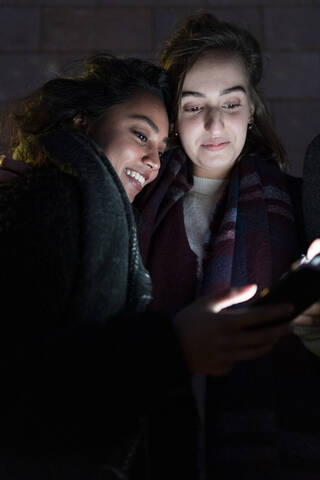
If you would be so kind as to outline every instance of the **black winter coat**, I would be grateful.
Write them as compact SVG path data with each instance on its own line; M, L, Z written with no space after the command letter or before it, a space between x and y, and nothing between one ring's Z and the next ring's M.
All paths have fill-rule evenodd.
M309 243L315 239L320 237L320 134L315 137L308 147L305 157L304 163L303 180L303 210L305 221L305 226L307 238Z
M49 156L44 167L36 168L12 181L0 183L0 278L1 300L0 365L1 383L0 414L0 479L56 480L126 478L147 415L168 399L184 394L189 389L188 374L170 318L160 313L142 313L150 297L150 279L141 262L137 243L136 228L131 208L122 186L110 163L83 134L61 133L43 140Z

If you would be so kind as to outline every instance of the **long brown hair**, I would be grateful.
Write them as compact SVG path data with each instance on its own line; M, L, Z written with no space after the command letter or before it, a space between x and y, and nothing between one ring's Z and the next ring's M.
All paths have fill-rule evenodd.
M248 78L250 96L255 108L253 127L248 132L242 154L260 154L277 162L282 167L287 166L287 155L277 135L274 130L270 116L261 95L258 90L258 86L263 74L263 62L259 43L252 34L246 30L231 23L219 21L216 17L207 13L198 13L187 18L179 29L175 31L164 45L160 53L160 62L162 66L168 73L172 89L175 94L173 118L176 122L181 96L182 88L186 75L198 58L208 51L217 50L238 55L244 63Z

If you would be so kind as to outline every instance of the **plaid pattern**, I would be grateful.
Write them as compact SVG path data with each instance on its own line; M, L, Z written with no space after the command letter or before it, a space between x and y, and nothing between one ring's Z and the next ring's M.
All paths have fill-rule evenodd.
M285 189L284 175L276 167L256 157L249 156L242 159L234 170L226 196L222 201L215 214L211 226L211 237L204 262L204 279L199 293L211 293L218 295L231 286L243 285L247 283L256 282L260 290L270 285L273 280L287 269L291 261L296 258L298 251L296 236L296 230L290 198Z
M143 224L139 234L140 248L144 262L151 275L153 282L154 306L175 312L190 302L198 295L210 293L218 295L232 286L239 286L255 282L260 290L268 286L288 268L290 264L298 255L298 247L297 232L290 199L286 189L286 177L275 164L254 156L244 157L234 168L227 191L215 210L211 225L211 237L204 257L202 285L198 284L196 276L197 268L197 259L188 244L183 219L183 196L192 186L192 175L189 162L185 154L179 148L170 154L157 180L145 189L136 201L136 205L141 214Z

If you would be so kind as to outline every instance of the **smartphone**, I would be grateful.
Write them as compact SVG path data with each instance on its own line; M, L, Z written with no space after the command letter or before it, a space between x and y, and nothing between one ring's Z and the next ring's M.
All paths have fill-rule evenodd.
M320 299L320 253L312 259L301 263L301 260L298 260L292 264L291 269L286 273L269 289L265 289L256 297L247 304L251 307L261 306L283 302L292 304L295 308L291 316L262 326L261 327L284 323L292 320L314 303Z

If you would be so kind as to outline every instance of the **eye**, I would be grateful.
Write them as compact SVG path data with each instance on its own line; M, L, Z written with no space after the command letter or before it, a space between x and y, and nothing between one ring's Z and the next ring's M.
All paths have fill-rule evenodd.
M239 103L234 103L230 102L230 103L223 104L222 107L223 109L228 110L233 110L238 108L242 105Z
M136 130L134 130L134 133L138 139L142 142L147 142L148 138L142 133Z
M183 109L185 112L189 112L196 113L202 110L202 107L198 105L194 105L190 106L186 105L188 106L183 107Z

